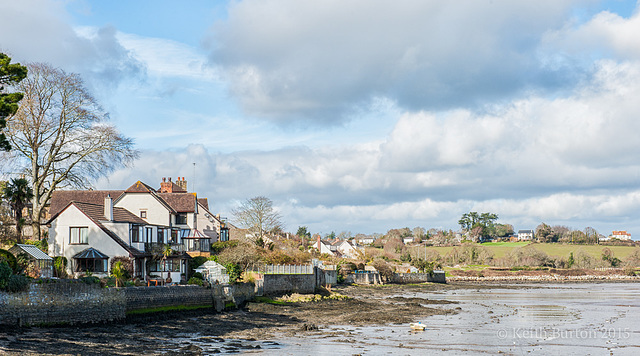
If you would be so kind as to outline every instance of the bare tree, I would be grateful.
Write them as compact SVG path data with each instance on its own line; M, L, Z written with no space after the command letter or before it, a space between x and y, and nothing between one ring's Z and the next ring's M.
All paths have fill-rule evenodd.
M139 154L133 147L133 141L119 133L116 128L108 123L108 115L84 86L79 74L70 74L46 64L28 64L28 77L15 87L25 94L18 110L7 122L7 136L13 148L11 158L30 175L33 193L31 219L35 238L40 240L40 224L46 205L55 189L64 187L85 188L89 187L92 181L109 173L121 166L130 164Z
M263 196L259 196L247 200L241 204L238 208L233 210L233 214L236 222L241 226L249 231L252 235L256 245L263 245L265 236L271 232L283 229L283 225L281 221L281 216L273 207L273 202L268 198Z

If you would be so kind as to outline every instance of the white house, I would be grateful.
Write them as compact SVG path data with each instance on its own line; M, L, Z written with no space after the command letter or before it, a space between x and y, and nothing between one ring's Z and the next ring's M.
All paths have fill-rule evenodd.
M355 259L359 258L364 252L364 248L358 246L354 243L345 240L341 241L337 244L337 251L344 257Z
M322 240L320 235L317 235L317 239L316 246L317 249L320 254L327 254L333 256L335 256L337 251L337 247L332 245L331 243Z
M534 231L532 230L519 230L517 235L518 241L529 241L533 240L534 235Z
M610 237L614 239L623 240L631 240L631 234L626 231L613 231Z
M49 222L49 255L54 256L65 256L68 262L67 273L72 274L90 272L100 275L108 275L113 257L132 258L135 277L146 279L148 275L169 276L173 282L186 278L187 262L190 256L209 256L210 244L222 236L228 236L228 232L221 220L209 212L207 200L197 198L195 193L186 192L186 180L178 178L178 184L164 178L159 191L139 181L124 191L55 191L51 201L51 218ZM163 252L168 245L172 252L166 257Z

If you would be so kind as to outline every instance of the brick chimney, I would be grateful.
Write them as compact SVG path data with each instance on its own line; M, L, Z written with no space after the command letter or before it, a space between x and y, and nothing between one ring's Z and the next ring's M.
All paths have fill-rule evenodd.
M168 178L168 183L167 180L164 176L162 179L160 191L162 193L172 193L173 189L172 188L173 183L171 181L171 177Z
M187 182L184 177L178 177L176 184L185 191L187 191Z

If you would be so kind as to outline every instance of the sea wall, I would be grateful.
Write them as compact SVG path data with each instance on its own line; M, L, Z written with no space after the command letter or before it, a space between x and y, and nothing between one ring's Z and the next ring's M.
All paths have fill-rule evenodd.
M316 274L266 274L262 277L264 278L263 287L263 295L274 295L292 293L299 293L303 294L314 293L316 288Z
M197 286L170 286L115 288L102 288L97 284L86 284L81 282L60 280L54 283L31 284L28 291L15 293L0 292L0 326L20 326L31 325L99 323L125 319L127 312L143 309L178 306L209 306L220 311L230 302L238 307L254 297L254 286L250 284L218 285L208 288Z
M377 272L369 272L365 273L354 273L348 274L345 278L345 283L350 284L361 284L365 285L376 284L383 284L380 274Z
M122 289L110 288L102 288L97 284L86 284L81 282L67 281L62 281L58 283L38 284L31 284L28 291L17 293L8 293L0 292L0 325L31 325L67 323L71 324L82 323L91 323L124 319L126 310L126 297Z
M392 277L391 282L401 284L422 283L427 282L442 283L446 283L445 271L434 271L432 274L428 273L397 273Z
M209 305L213 306L214 293L209 289L194 285L177 285L179 286L136 287L122 288L125 296L125 305L127 311L150 308L154 308L172 306L190 306Z

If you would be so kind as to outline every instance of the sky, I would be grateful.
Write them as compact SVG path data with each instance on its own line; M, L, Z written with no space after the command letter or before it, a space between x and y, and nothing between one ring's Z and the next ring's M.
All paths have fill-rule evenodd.
M139 180L158 188L163 177L184 177L200 197L208 197L211 211L233 220L232 209L255 195L269 197L283 218L286 231L296 232L299 226L307 226L312 233L383 233L392 228L417 227L459 230L458 221L465 211L492 212L516 229L534 229L542 222L579 229L589 226L608 236L612 230L628 230L636 240L640 233L640 99L640 10L637 1L556 0L398 1L369 0L304 2L293 0L190 1L0 0L0 50L19 62L47 62L66 71L79 73L122 134L133 138L142 155L132 166L120 169L93 183L97 189L125 189Z

